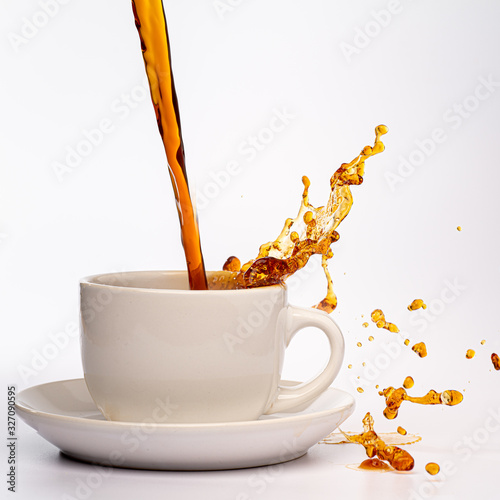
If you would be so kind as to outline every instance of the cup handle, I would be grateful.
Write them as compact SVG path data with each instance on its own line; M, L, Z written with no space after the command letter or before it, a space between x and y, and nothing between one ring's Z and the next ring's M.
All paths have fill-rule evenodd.
M292 387L278 386L278 396L264 414L293 411L304 405L313 401L328 388L338 374L342 364L345 346L343 336L339 328L332 318L325 312L313 308L308 309L292 306L288 306L287 330L285 340L286 348L298 331L306 327L316 327L323 331L328 338L330 346L330 357L324 370L315 378Z

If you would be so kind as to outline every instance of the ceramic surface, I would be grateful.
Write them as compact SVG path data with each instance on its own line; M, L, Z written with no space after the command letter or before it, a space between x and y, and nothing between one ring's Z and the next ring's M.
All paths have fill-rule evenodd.
M286 286L275 286L238 290L189 291L186 272L149 271L119 273L94 276L81 281L81 332L84 375L89 391L101 412L108 420L132 422L212 422L253 420L266 413L292 411L319 396L333 381L341 366L344 350L344 342L340 329L326 313L311 308L305 309L288 305ZM311 326L321 329L330 341L331 354L327 365L316 378L289 389L279 384L286 347L298 331ZM221 278L229 273L216 273Z
M326 436L353 413L355 405L352 395L330 387L313 403L307 408L294 414L276 414L262 417L256 421L200 424L143 424L107 421L101 414L89 394L83 378L44 384L20 391L17 397L17 414L44 438L69 456L91 463L141 469L176 470L213 470L241 468L273 464L295 459L305 454L309 448ZM283 382L284 386L297 384L290 382Z

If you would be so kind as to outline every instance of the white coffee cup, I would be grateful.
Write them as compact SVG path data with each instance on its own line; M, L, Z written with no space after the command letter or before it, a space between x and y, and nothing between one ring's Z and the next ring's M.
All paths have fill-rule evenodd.
M81 344L84 375L90 394L106 419L116 421L170 423L197 423L254 420L264 414L294 411L315 400L333 381L341 367L344 351L344 341L340 329L327 314L319 310L299 308L287 304L287 287L278 285L251 289L189 291L187 273L180 271L146 271L96 275L81 280ZM327 365L320 374L311 380L293 387L279 385L286 347L298 330L312 326L321 329L328 338L331 352Z

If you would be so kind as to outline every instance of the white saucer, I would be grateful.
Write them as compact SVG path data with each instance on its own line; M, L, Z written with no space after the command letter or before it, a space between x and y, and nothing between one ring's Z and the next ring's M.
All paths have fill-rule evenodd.
M297 413L286 413L264 416L255 421L201 424L143 424L106 421L97 408L89 394L84 379L75 379L44 384L23 390L18 394L16 407L20 417L44 438L69 456L91 463L141 469L172 470L211 470L232 469L275 464L301 457L311 447L334 430L353 413L355 405L354 398L346 392L330 388L306 409Z

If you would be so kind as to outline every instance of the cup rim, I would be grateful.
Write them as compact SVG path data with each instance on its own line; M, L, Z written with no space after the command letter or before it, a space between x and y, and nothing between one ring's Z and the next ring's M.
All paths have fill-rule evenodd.
M178 288L155 288L136 286L128 286L109 283L99 283L95 281L99 278L109 278L113 276L151 274L182 275L187 277L187 270L135 270L133 271L125 271L106 273L100 273L91 275L81 278L79 282L80 286L87 286L107 289L108 288L115 290L132 291L144 293L164 293L187 294L191 295L196 294L209 294L222 293L226 294L231 293L255 293L264 293L264 291L279 290L287 291L286 283L252 288L221 290L194 290ZM218 274L231 274L231 271L206 271L207 275Z

